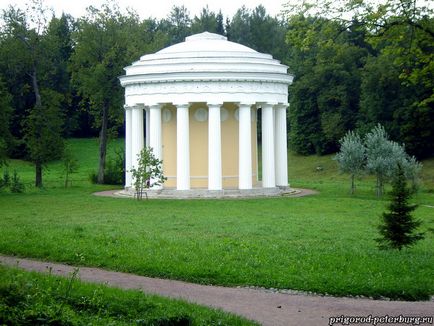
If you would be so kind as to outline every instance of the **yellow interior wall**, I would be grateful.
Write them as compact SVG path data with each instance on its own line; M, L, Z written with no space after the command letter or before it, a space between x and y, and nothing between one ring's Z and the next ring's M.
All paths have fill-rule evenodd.
M221 125L221 136L222 158L222 174L223 178L222 183L223 188L238 188L238 156L239 152L238 131L239 126L238 122L235 118L235 111L238 107L232 103L226 103L222 106L228 111L228 116L227 120L223 121Z
M189 112L190 160L190 182L192 188L207 188L208 184L208 119L202 122L198 121L194 118L194 114L198 108L207 108L206 103L195 103L190 106ZM228 110L228 119L222 122L221 127L222 163L222 185L225 189L238 187L238 120L235 119L235 112L237 105L230 103L225 103L224 108ZM165 182L164 186L168 188L176 188L176 108L172 105L166 105L163 109L169 109L172 113L171 120L167 122L162 121L163 151L163 165L164 175L169 178ZM257 185L257 141L256 114L252 114L256 118L252 120L252 181L253 185ZM254 107L251 111L257 111Z
M176 126L177 122L176 115L176 108L172 105L165 105L162 110L168 109L172 113L170 121L164 122L162 115L162 150L163 170L164 174L168 179L164 182L164 187L176 187L176 159L177 155L176 142Z
M207 107L205 103L195 103L190 106L189 113L189 119L190 127L189 125L190 147L190 184L192 188L207 188L208 186L208 119L202 122L198 121L194 118L194 114L198 108L205 108L207 111Z

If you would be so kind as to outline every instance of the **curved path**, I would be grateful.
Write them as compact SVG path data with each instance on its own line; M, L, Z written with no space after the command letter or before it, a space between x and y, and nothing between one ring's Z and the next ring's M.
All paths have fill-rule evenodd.
M151 278L124 273L107 271L97 268L80 267L79 278L83 281L101 283L125 289L137 289L145 292L188 301L194 303L224 310L258 322L264 325L276 326L301 325L310 326L329 325L329 318L333 316L398 316L434 316L434 301L422 302L384 301L365 299L327 297L310 295L276 293L265 290L198 285L179 281ZM0 256L0 263L33 271L46 272L50 270L52 274L66 276L73 272L73 266L45 262L21 258L5 256ZM342 325L342 323L335 323L335 325ZM397 323L388 325L402 325Z

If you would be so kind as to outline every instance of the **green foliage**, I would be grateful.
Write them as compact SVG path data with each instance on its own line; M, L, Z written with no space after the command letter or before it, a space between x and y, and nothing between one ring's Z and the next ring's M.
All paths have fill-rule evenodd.
M155 45L159 45L159 40L154 41L153 37L147 33L143 33L143 29L149 28L147 22L140 22L138 16L132 12L125 14L121 12L119 7L113 2L108 2L100 8L89 7L87 16L82 18L78 22L78 26L73 38L76 43L71 59L72 83L82 97L82 106L87 107L94 120L95 125L100 131L100 142L98 172L98 183L104 183L106 159L106 149L110 132L118 129L123 124L123 112L124 90L119 83L118 77L124 73L123 68L145 53L154 50Z
M114 157L108 155L108 158L105 170L104 180L104 184L111 185L125 185L125 151L117 149L114 152ZM92 172L89 176L89 180L94 184L98 184L98 173Z
M14 170L14 172L10 181L9 187L11 192L14 193L21 193L25 191L25 186L23 182L21 181L19 176L16 170Z
M200 13L199 17L197 16L196 15L191 23L191 29L190 33L195 34L204 32L217 33L218 24L217 19L217 17L215 13L209 10L208 6L205 6Z
M365 135L363 141L359 134L351 131L344 137L340 141L341 147L340 152L333 158L336 160L341 171L351 175L351 192L353 195L355 189L354 180L355 176L360 175L365 172L375 175L377 180L376 190L377 196L381 196L384 191L384 184L391 179L396 172L397 167L399 164L404 171L406 178L412 182L412 188L414 192L418 189L419 177L422 167L421 163L418 162L414 156L410 157L405 151L404 147L395 142L388 140L388 136L383 126L377 124L370 132Z
M63 153L63 149L64 145L62 135L62 121L57 104L52 102L42 106L36 106L32 108L25 122L25 134L24 138L29 155L29 160L35 164L36 170L36 179L35 184L38 188L42 186L42 168L49 162L53 160L60 159ZM53 93L52 101L56 98ZM39 181L38 178L38 173L41 173Z
M371 1L354 1L350 0L334 1L327 0L309 1L289 1L286 12L289 22L289 27L287 34L287 42L291 45L289 65L296 77L291 88L291 109L296 108L291 112L289 132L291 147L299 153L325 153L334 151L338 139L356 125L364 134L378 123L384 125L391 137L404 143L408 152L420 158L434 156L434 124L430 123L434 118L433 102L434 58L433 52L434 28L433 9L413 0L406 1L392 0L382 3ZM323 84L316 74L331 68L334 74L326 74ZM334 58L339 58L339 52L346 54L334 63ZM298 89L310 90L306 94ZM327 104L321 109L321 102ZM306 126L306 133L300 132ZM310 97L312 101L307 101L305 97ZM302 111L304 105L308 113ZM321 101L321 97L326 98L325 102Z
M8 170L6 168L3 172L3 176L4 177L0 178L0 189L9 187L10 186L11 178Z
M105 174L105 184L118 185L125 185L125 151L122 149L116 149L114 153L114 157L109 157L106 167Z
M50 73L53 68L55 59L52 50L54 44L47 36L46 24L48 10L40 0L32 0L29 4L29 9L26 13L11 9L3 14L6 25L5 32L6 38L10 40L15 49L21 48L21 51L14 54L25 69L21 72L26 74L32 97L29 102L25 104L25 115L20 122L24 126L22 134L29 160L35 164L35 186L42 187L42 168L49 161L60 158L63 150L62 130L63 118L60 109L61 102L64 96L55 90L50 83L54 75ZM9 60L11 54L7 52ZM20 45L15 42L19 41Z
M9 188L9 190L13 193L21 193L25 191L25 186L23 182L21 180L16 170L14 170L12 177L10 175L8 170L4 170L3 172L3 176L0 180L0 189L4 189Z
M341 26L335 22L324 19L315 19L310 17L292 16L289 19L289 29L287 35L287 42L291 45L289 65L295 76L294 83L290 87L291 108L289 118L290 125L289 132L289 142L292 149L301 154L322 154L334 152L338 149L338 143L345 133L356 125L359 99L358 91L361 81L360 69L368 53L365 47L354 42L355 37L361 33L357 30L340 33ZM313 30L311 34L305 31Z
M334 159L337 161L340 171L345 173L349 173L351 177L351 194L354 194L355 190L355 185L354 181L355 177L360 175L364 173L366 169L365 167L366 163L366 150L360 136L352 131L349 131L340 141L340 151L336 155Z
M10 124L12 112L11 103L11 96L9 92L6 87L6 85L3 81L0 73L0 167L5 164L8 156L8 149L10 148L12 141L12 136L10 132Z
M65 180L64 185L66 189L71 183L70 178L70 174L72 174L78 172L79 164L78 160L77 159L73 154L70 147L66 146L62 156L63 170L63 171L65 178Z
M253 323L229 314L182 302L144 294L138 291L124 291L100 285L81 283L76 278L77 269L68 279L41 274L25 272L21 270L0 266L0 323L7 325L113 325L205 325L219 324L226 325L254 325Z
M69 143L80 164L80 170L74 176L74 187L64 189L59 178L63 167L60 162L49 162L44 191L29 189L25 195L2 193L0 199L2 214L0 221L0 253L98 267L150 276L184 280L197 283L233 286L261 286L269 288L294 289L333 294L338 296L357 295L412 300L428 300L434 292L434 284L431 276L434 264L434 239L431 231L434 227L433 203L434 159L424 161L421 190L414 196L414 202L420 205L413 215L424 222L420 230L427 233L426 239L410 250L377 250L374 239L377 232L378 218L384 210L385 200L376 198L372 190L376 179L368 175L357 183L357 195L353 196L346 191L348 183L347 177L340 174L332 156L302 156L289 152L289 178L292 187L316 189L320 194L301 198L258 198L247 200L148 200L145 209L139 202L94 196L94 192L112 189L114 186L92 185L87 180L87 175L97 164L98 139L71 139ZM32 180L32 167L24 161L11 160L9 170L16 169L26 184ZM109 145L109 153L124 144L122 140L114 140ZM323 167L322 171L316 171L317 166ZM172 307L166 303L163 308ZM77 301L82 294L77 293Z
M136 197L140 201L143 197L143 192L147 196L146 189L148 189L162 185L167 178L164 177L162 167L162 161L154 156L152 148L148 147L144 147L141 151L137 156L137 167L133 167L131 170Z
M382 224L378 227L381 237L376 239L381 249L396 249L400 250L404 247L408 247L413 245L418 241L424 238L423 233L416 233L416 229L421 226L421 221L416 219L412 216L412 212L416 209L416 206L409 203L410 195L411 194L410 189L407 188L406 179L403 169L399 163L398 166L397 171L392 184L391 201L388 207L389 211L382 214Z
M377 196L382 196L384 192L384 183L391 179L395 172L398 164L407 160L407 154L402 146L395 142L388 140L388 136L385 130L381 125L377 125L366 135L364 140L367 158L366 167L369 173L376 175L377 181Z

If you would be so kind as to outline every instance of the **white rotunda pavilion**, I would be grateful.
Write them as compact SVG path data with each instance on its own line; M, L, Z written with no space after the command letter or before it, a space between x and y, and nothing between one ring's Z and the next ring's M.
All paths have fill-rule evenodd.
M163 170L167 180L162 187L179 190L188 190L198 188L212 190L288 187L286 110L288 106L288 86L294 78L287 73L287 67L268 54L264 54L242 45L228 41L224 36L206 32L187 37L185 42L179 43L152 54L142 56L140 60L125 68L126 74L119 79L125 90L125 110L126 132L125 142L126 158L126 190L132 188L131 168L136 165L137 155L145 145L152 147L156 157L163 160ZM258 162L256 117L260 107L262 116L262 184L258 178Z

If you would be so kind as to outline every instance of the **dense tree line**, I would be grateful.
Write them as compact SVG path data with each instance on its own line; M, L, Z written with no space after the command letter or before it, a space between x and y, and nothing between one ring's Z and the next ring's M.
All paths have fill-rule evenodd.
M203 8L199 15L192 17L186 7L174 7L165 19L140 19L135 11L122 11L112 0L98 8L90 7L84 17L74 18L67 14L57 18L45 8L43 0L32 0L26 11L10 7L2 13L0 44L0 165L6 157L24 158L33 162L40 179L37 184L42 185L42 168L47 161L59 158L63 150L63 138L100 136L100 158L98 181L103 183L107 140L123 132L123 91L116 77L123 75L123 68L141 56L182 41L189 35L206 31L227 35L229 40L243 44L261 52L269 53L289 66L289 71L295 75L294 83L290 88L289 138L292 149L302 154L335 152L340 140L350 128L365 132L378 123L383 124L393 140L404 143L409 152L420 157L432 156L434 151L433 46L433 17L428 9L404 10L394 7L386 8L381 22L363 14L355 15L349 22L319 13L312 14L304 8L289 8L285 16L271 17L262 5L252 10L242 7L230 18Z
M289 65L295 75L295 80L290 90L290 127L289 138L292 149L303 154L335 152L338 148L338 141L348 130L356 129L364 135L379 122L384 126L392 139L404 144L408 152L421 158L434 156L434 21L433 10L414 0L388 0L381 3L374 1L337 1L322 0L312 1L297 2L288 8L288 26L287 41L290 45Z

